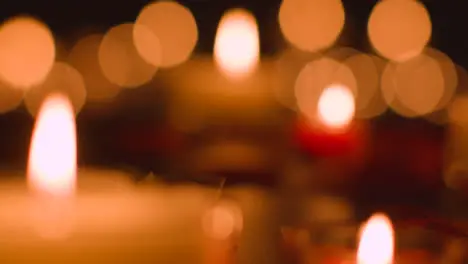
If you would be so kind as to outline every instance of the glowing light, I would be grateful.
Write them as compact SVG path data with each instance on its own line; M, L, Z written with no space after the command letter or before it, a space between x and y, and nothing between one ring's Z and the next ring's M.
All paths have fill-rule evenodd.
M68 196L73 195L75 187L76 175L76 139L75 122L73 108L67 98L61 95L55 94L48 97L43 104L37 118L32 137L28 165L28 181L31 189L40 194L50 194L54 196Z
M59 93L66 96L73 106L74 113L78 113L80 111L86 100L86 90L83 78L79 72L69 64L62 62L56 62L45 80L41 85L33 87L26 92L24 100L26 107L29 113L34 116L36 115L42 103L50 94Z
M371 42L375 49L383 56L391 60L400 61L404 61L418 55L424 48L428 42L431 36L432 26L430 17L424 5L417 1L399 0L382 0L373 8L368 24L368 34Z
M437 109L441 102L447 95L450 101L451 93L447 91L446 86L449 80L445 81L444 73L438 60L425 53L423 53L418 56L400 63L390 63L386 66L381 78L381 88L385 99L392 109L402 115L409 117L428 114Z
M47 26L41 22L30 17L16 17L5 22L0 29L0 75L3 80L14 87L25 89L42 82L52 67L55 59L55 46L53 37L51 32Z
M341 128L345 127L350 123L354 116L355 110L355 106L353 93L347 88L341 85L332 85L324 90L319 100L318 105L318 109L319 119L326 125L332 128Z
M306 64L297 76L294 89L296 102L299 109L311 125L323 126L324 121L320 119L318 104L323 94L324 90L337 84L339 84L353 93L354 98L359 97L357 86L356 79L351 69L346 65L328 57L322 57Z
M136 25L143 26L148 29L153 36L142 31L135 30L133 36L136 48L140 54L147 62L159 67L172 67L182 63L189 58L198 40L198 31L195 19L190 10L184 6L174 1L157 1L146 6L142 9L135 22ZM136 30L141 27L135 27Z
M394 247L394 234L392 224L389 218L383 214L374 214L364 225L360 231L360 238L357 255L357 264L393 264Z
M86 86L87 98L93 101L107 101L116 96L120 92L121 88L107 80L103 73L99 64L98 55L99 47L104 35L100 34L91 34L93 35L88 35L78 41L74 46L68 56L69 63L79 71L82 75Z
M216 206L210 210L205 215L203 219L203 228L206 234L211 237L217 239L221 240L226 239L230 236L235 232L241 230L243 226L243 222L242 215L238 207L233 204L221 204Z
M298 48L305 51L314 52L324 49L332 45L336 40L340 34L344 26L345 20L345 12L341 0L283 0L279 12L279 22L282 33L289 42Z
M2 81L0 81L0 113L5 113L15 109L21 104L24 95L24 91L20 89L17 89L6 83Z
M243 77L254 71L258 63L259 57L259 35L256 21L252 14L245 10L241 9L235 9L227 12L221 19L216 36L214 51L215 60L216 62L223 72L229 76L238 77Z
M156 66L150 64L143 59L138 52L134 44L133 35L136 27L140 28L136 32L145 32L144 26L125 23L116 26L107 31L101 42L98 53L98 58L101 69L104 75L111 83L127 88L135 88L148 82L152 79L157 70Z

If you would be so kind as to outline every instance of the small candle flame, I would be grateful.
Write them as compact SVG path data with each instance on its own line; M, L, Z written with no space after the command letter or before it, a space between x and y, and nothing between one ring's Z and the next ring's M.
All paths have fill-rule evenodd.
M42 105L36 121L31 141L28 165L28 177L30 189L40 194L50 194L54 196L69 196L74 193L76 177L76 134L74 113L73 108L69 100L61 95L55 94L48 97Z
M338 129L344 128L349 125L353 118L355 113L355 105L354 96L350 89L345 86L341 85L331 85L324 90L321 95L318 104L318 116L322 123L331 128Z
M259 57L259 36L257 24L253 15L244 9L234 9L227 12L222 18L217 31L214 49L214 54L216 62L223 72L229 76L234 78L243 77L254 71L258 63Z
M394 234L391 220L386 215L378 213L380 214L374 214L363 226L360 231L360 238L357 255L357 264L393 264L394 246Z

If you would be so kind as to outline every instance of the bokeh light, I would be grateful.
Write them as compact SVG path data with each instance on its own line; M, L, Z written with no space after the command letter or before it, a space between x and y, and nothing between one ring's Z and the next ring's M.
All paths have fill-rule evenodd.
M428 114L434 111L442 99L444 95L445 84L443 72L437 60L424 53L418 56L401 63L388 63L382 77L381 87L383 91L384 97L393 110L405 116L412 117Z
M15 109L21 104L24 95L24 91L20 89L15 88L5 82L0 81L0 113L5 113Z
M133 34L135 25L131 23L124 23L116 26L107 31L102 40L99 48L98 57L100 65L105 77L111 82L122 87L129 88L135 88L149 82L157 71L157 67L146 62L139 54L133 42Z
M297 110L296 101L294 91L294 83L299 73L304 66L304 65L320 56L319 54L305 52L300 50L293 47L289 47L280 53L276 59L276 68L278 76L278 85L273 85L273 93L277 102L286 107L292 110Z
M202 222L202 226L204 231L206 235L215 239L223 240L226 239L234 233L242 230L243 226L243 218L242 213L240 209L236 204L232 203L223 202L210 209L203 217Z
M339 46L337 47L333 47L328 50L324 52L324 55L328 57L337 61L341 62L347 59L352 56L360 54L360 52L353 48L345 46Z
M229 76L238 77L243 77L254 71L258 63L259 57L259 35L256 21L253 15L246 10L242 9L235 9L226 12L219 23L214 46L214 52L215 60L223 72Z
M151 3L143 8L137 18L135 24L144 26L150 30L154 35L143 34L137 30L134 31L135 46L143 58L154 65L162 67L171 67L180 64L188 59L193 51L198 39L198 31L195 19L193 15L189 9L173 1L160 1Z
M448 108L448 116L451 122L460 125L468 125L468 95L464 94L465 95L459 95L455 97L453 101Z
M419 54L424 48L430 39L432 30L432 26L430 17L424 5L416 0L382 0L374 7L370 16L368 23L368 34L373 47L383 56L391 60L402 61L409 59Z
M333 129L341 129L349 125L352 120L354 116L355 110L355 105L353 93L346 87L342 85L331 85L324 90L320 97L318 104L318 113L319 117L323 124Z
M51 32L47 26L41 22L31 17L15 17L5 22L0 28L0 77L9 84L15 87L25 89L42 82L51 69L55 59L55 46L53 36Z
M440 51L436 49L427 47L424 51L425 54L429 56L433 59L437 61L442 73L444 81L444 85L443 94L439 102L435 108L437 110L444 109L451 101L456 91L458 84L458 76L455 64L453 62L447 55Z
M298 48L306 51L313 52L324 49L331 46L337 39L343 29L345 21L345 12L341 0L283 0L279 10L279 22L282 33L289 42Z
M358 96L356 81L352 71L344 64L332 59L326 57L322 57L309 63L302 69L297 78L295 85L295 94L297 106L303 115L306 116L311 124L322 121L318 120L317 119L318 102L324 90L325 89L333 85L341 85L347 87L352 92L354 97Z
M63 62L56 62L45 80L41 85L33 87L26 93L24 98L26 107L29 113L34 116L36 115L39 108L47 97L52 94L59 94L66 97L72 105L75 113L79 112L83 106L86 100L86 90L83 78L77 70L68 64Z
M358 53L349 57L342 62L352 71L357 83L358 95L356 99L356 110L366 109L368 105L376 94L379 89L380 81L380 71L377 64L378 63L378 59L371 57L373 56Z
M104 35L99 34L92 34L86 36L78 41L73 47L68 57L68 62L82 74L87 90L87 98L91 101L103 101L108 100L116 96L122 88L117 85L112 83L105 77L99 64L98 55L99 47Z

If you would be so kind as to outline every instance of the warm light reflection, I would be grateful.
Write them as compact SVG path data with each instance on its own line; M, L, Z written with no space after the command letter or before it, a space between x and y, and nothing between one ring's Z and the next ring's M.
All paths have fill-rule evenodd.
M142 58L134 44L133 35L135 31L143 34L145 31L147 37L149 33L143 26L130 23L125 23L113 27L106 32L101 42L98 52L98 59L103 75L112 83L119 86L127 88L136 88L148 82L152 79L158 68L155 66L150 64ZM136 27L140 29L135 29Z
M424 48L430 39L432 30L432 26L430 17L425 7L421 2L413 0L381 0L373 9L368 22L368 33L370 41L376 50L383 56L391 60L398 61L404 61L418 55Z
M78 113L86 102L86 97L87 95L84 80L80 72L70 65L64 62L56 62L47 77L41 85L30 88L25 95L24 102L29 113L34 116L38 113L39 108L43 102L50 94L56 93L65 94L73 107L74 113Z
M441 67L439 61L428 54L424 53L400 63L390 63L386 66L381 78L381 88L385 99L392 109L402 115L409 117L428 114L436 110L441 101L445 97L446 91L446 84L449 84L445 80L444 72ZM449 99L452 97L449 94Z
M223 72L229 76L240 77L247 75L256 69L259 58L259 35L256 21L252 14L245 10L241 9L235 9L225 13L219 24L214 47L214 54L216 62Z
M198 40L198 31L195 18L190 10L186 7L174 1L156 1L147 5L142 9L135 22L136 26L133 35L135 45L140 55L150 64L160 67L172 67L181 64L189 58ZM145 32L140 28L145 28L149 30L151 34Z
M223 203L216 206L210 210L204 215L203 222L203 227L205 234L213 238L221 240L226 239L232 235L233 233L241 230L243 226L242 214L239 208L234 204L227 204Z
M361 228L359 236L360 241L358 246L357 259L358 264L393 264L394 246L394 233L391 221L386 215L378 213L373 215Z
M20 89L17 89L6 83L7 82L0 81L0 113L6 113L15 109L21 104L24 95L24 91Z
M334 128L342 128L347 126L352 120L354 116L355 110L355 103L353 93L346 87L342 85L332 85L324 90L319 100L318 105L318 111L319 119L327 126Z
M342 121L345 121L349 116L354 117L355 105L354 98L359 96L355 77L350 68L346 65L335 60L326 57L322 57L306 64L297 77L294 88L295 96L298 108L303 115L307 118L311 125L323 126L324 124L330 128L345 128L338 124L333 125L336 121L337 113L347 113ZM337 97L339 101L343 100L347 102L345 108L334 102ZM347 99L347 95L341 96L346 93L351 92L352 103ZM332 89L327 92L323 92L328 89L328 88L339 86L343 88ZM329 122L323 120L327 120L331 117L334 121ZM347 92L342 92L341 89L347 90ZM322 105L318 107L320 100ZM346 112L341 112L343 110Z
M329 47L337 40L345 24L345 11L341 0L283 0L280 7L278 16L280 28L283 34L288 41L299 49L310 52L315 52Z
M75 121L73 107L66 97L56 94L48 97L43 104L37 118L32 137L31 142L28 164L28 181L31 189L40 194L49 194L55 196L69 196L73 194L75 188L76 174L76 140Z
M0 28L0 75L3 80L14 87L26 89L33 85L36 85L42 82L52 67L55 59L55 46L53 37L49 28L41 22L31 17L16 17L6 21Z
M454 98L453 102L451 104L448 108L448 116L451 122L456 123L454 124L462 125L464 126L468 124L468 96L465 94L461 94Z
M73 47L68 55L68 62L82 74L86 88L87 98L91 101L107 101L115 97L120 92L121 87L112 83L105 77L99 64L98 55L99 47L104 35L99 34L91 34L80 39Z

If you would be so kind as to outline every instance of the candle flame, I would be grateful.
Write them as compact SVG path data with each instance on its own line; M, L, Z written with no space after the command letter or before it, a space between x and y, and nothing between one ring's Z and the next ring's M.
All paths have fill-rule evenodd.
M214 47L214 54L216 62L223 72L229 76L234 78L243 77L254 71L258 63L259 57L259 36L257 24L253 15L244 9L233 9L224 14L219 24Z
M394 233L391 221L386 215L378 213L380 214L375 214L365 223L360 232L360 238L357 255L357 264L389 264L393 263L394 245Z
M354 96L348 87L341 85L331 85L324 90L320 97L318 104L318 115L320 120L327 126L331 128L338 129L344 128L349 125L353 118L355 113L355 105Z
M28 165L28 177L30 189L41 194L50 194L56 196L68 196L74 193L76 177L76 134L74 113L73 108L70 102L65 96L56 94L48 96L40 108L35 125L31 141Z

